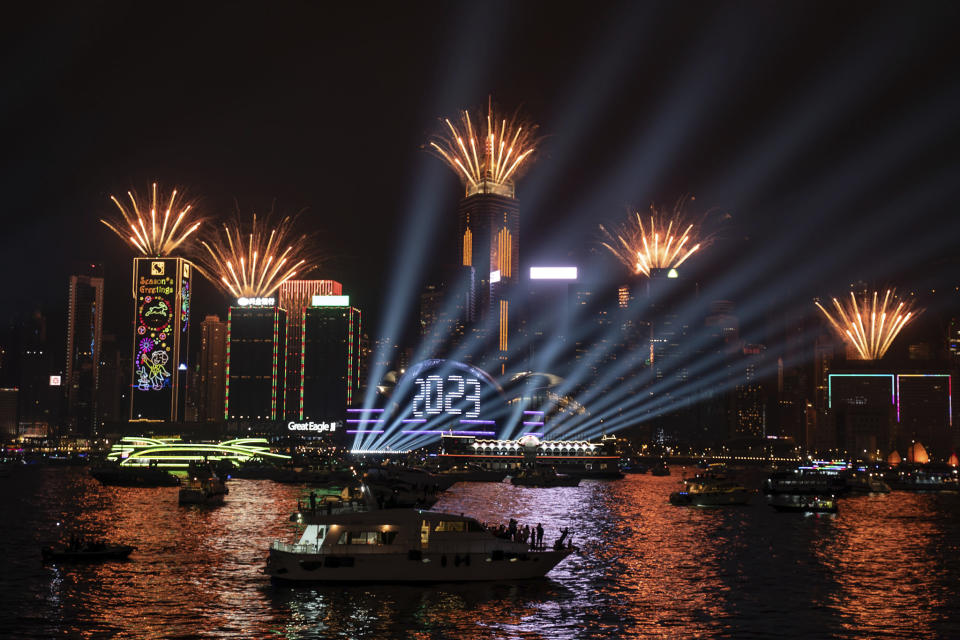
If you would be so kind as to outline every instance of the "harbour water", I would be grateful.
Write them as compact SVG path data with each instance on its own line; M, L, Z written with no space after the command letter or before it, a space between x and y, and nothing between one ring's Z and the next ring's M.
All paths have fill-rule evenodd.
M739 637L884 638L960 638L960 497L955 493L894 493L843 498L838 516L783 515L766 506L758 494L749 506L714 509L669 506L666 496L677 487L677 473L670 477L631 476L619 481L585 481L577 488L519 488L504 484L457 484L445 493L434 509L470 515L492 523L515 517L523 524L543 523L548 543L566 526L580 549L543 580L479 584L274 587L261 573L270 540L295 535L288 518L304 488L265 481L232 480L226 505L208 509L178 506L176 488L142 489L99 486L83 468L21 467L0 481L3 563L0 579L0 637L9 638L445 638L515 638L519 639ZM38 548L66 529L137 546L129 561L87 565L43 565Z

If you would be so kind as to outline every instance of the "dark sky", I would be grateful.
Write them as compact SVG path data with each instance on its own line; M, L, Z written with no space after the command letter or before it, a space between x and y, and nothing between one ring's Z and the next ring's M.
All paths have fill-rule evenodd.
M426 250L435 266L450 258L459 185L453 174L420 148L441 117L483 104L489 94L508 109L520 105L545 136L536 164L520 184L523 252L526 260L580 259L596 246L596 223L619 219L627 208L694 194L698 210L724 212L711 270L741 261L720 287L741 295L751 273L766 273L805 293L863 278L902 280L927 271L956 276L960 88L957 3L748 2L562 3L116 3L87 2L23 7L2 17L0 119L3 194L0 260L6 277L5 316L38 306L64 307L67 277L74 261L102 260L109 280L107 309L120 325L128 325L129 249L96 220L113 212L107 196L154 181L185 187L209 216L230 217L238 201L241 211L306 211L301 220L329 257L320 275L340 279L362 308L378 314L404 254ZM424 215L438 227L432 243L402 245L403 224ZM821 260L822 269L797 268ZM423 207L450 213L432 217ZM215 297L206 309L224 307Z

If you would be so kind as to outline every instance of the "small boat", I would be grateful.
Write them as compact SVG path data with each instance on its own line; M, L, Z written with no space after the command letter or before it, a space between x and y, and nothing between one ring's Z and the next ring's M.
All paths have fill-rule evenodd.
M725 478L701 475L684 482L684 489L672 493L669 499L672 504L679 506L687 505L694 506L716 506L739 505L747 504L750 498L751 493L739 483Z
M769 505L780 512L834 513L837 513L837 502L834 496L811 495L783 494L774 496L770 500Z
M140 487L156 487L175 486L179 485L179 479L165 470L155 467L112 464L107 464L90 469L90 475L103 484L109 486Z
M669 468L665 461L663 461L653 466L650 470L650 474L654 476L669 476L670 472Z
M475 465L466 465L464 466L456 466L436 472L436 475L446 478L453 478L457 482L502 482L505 478L508 472L504 471L489 470Z
M95 541L84 543L54 545L41 548L41 553L43 561L98 561L125 560L136 547L128 545L118 545Z
M537 467L532 469L525 469L515 476L511 477L511 483L517 486L551 488L549 487L575 487L579 485L580 481L580 477L557 474L555 470L551 467Z
M296 544L279 541L272 542L264 573L277 581L351 583L402 582L408 583L489 581L539 578L545 575L576 549L564 543L565 531L551 548L539 547L498 536L475 519L464 516L411 509L387 509L374 511L321 515L294 513L290 520L306 527Z
M215 474L205 478L197 477L189 478L180 488L178 498L178 504L194 504L210 506L223 504L228 490L225 483Z

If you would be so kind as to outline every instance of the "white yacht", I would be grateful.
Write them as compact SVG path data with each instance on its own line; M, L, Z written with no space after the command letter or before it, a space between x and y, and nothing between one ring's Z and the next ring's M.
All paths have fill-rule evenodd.
M563 544L563 536L549 548L535 548L528 544L498 537L474 519L462 516L405 508L325 515L297 512L290 519L306 526L297 544L275 541L271 546L265 572L275 580L288 581L345 582L435 582L509 580L542 577L575 550Z

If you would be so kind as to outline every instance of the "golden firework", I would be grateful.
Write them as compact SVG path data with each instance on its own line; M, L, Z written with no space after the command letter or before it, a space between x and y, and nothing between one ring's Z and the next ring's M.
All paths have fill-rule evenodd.
M633 214L622 224L612 231L600 224L600 228L606 240L601 243L635 274L650 275L651 269L666 269L678 267L703 246L704 240L697 240L700 236L699 226L688 221L684 213L685 200L681 199L672 211L668 212L651 205L649 216L643 216L638 212Z
M849 300L842 304L836 297L832 299L837 315L832 315L819 301L815 301L816 306L820 309L839 336L856 350L862 360L877 360L882 358L896 337L911 319L920 313L912 310L912 303L899 299L893 290L888 289L881 299L877 291L869 292L865 291L858 296L851 292Z
M235 297L268 297L285 282L300 273L307 271L315 266L313 256L306 235L296 235L293 229L294 217L284 217L277 225L270 225L268 216L266 221L260 220L255 213L249 226L241 225L240 221L224 225L209 238L200 242L207 252L198 256L198 261L214 282Z
M516 113L509 119L496 113L491 98L485 118L481 113L474 119L467 110L462 111L458 123L445 118L443 130L429 142L430 147L455 171L464 183L469 194L487 190L512 193L513 182L528 165L537 143L535 136L536 126L524 122Z
M167 197L159 195L157 183L152 183L149 201L140 200L134 191L128 191L129 204L125 207L115 196L109 196L122 214L123 222L100 219L104 224L143 255L159 257L169 255L181 245L200 225L202 220L188 218L194 204L183 199L176 188ZM125 231L125 227L129 227L129 232Z

